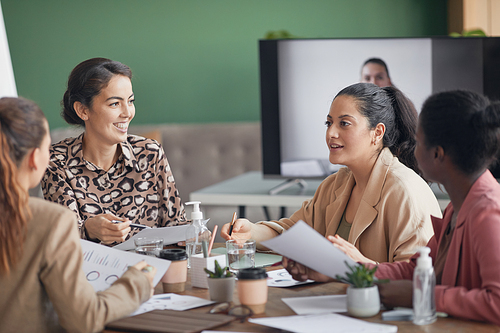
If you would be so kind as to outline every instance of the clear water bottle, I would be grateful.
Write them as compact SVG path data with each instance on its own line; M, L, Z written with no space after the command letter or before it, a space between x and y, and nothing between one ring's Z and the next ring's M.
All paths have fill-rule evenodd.
M202 245L203 241L210 242L211 237L211 233L208 229L206 225L209 220L203 220L203 214L200 210L200 206L199 206L201 202L196 201L194 202L187 202L186 205L193 205L193 210L191 214L191 218L192 222L190 226L186 229L186 250L188 257L188 268L192 267L191 266L191 261L190 259L192 255L198 254L203 252Z
M426 247L422 247L417 251L421 254L417 259L417 264L415 269L413 279L413 308L414 314L413 323L417 325L425 325L430 324L436 321L435 290L435 275L432 263L432 258L429 256L430 252L430 248Z

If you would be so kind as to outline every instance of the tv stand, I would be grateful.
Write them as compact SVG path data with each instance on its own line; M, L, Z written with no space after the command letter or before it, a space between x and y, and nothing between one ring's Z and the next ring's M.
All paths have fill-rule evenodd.
M270 195L275 195L284 190L288 188L297 184L301 187L301 192L303 192L307 187L307 182L302 179L296 178L291 178L293 179L288 179L284 182L272 188L269 192Z

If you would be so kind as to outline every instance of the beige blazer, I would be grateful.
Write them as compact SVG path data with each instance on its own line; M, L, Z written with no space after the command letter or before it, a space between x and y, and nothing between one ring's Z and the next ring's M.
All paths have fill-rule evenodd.
M90 332L101 331L106 323L125 316L134 311L141 303L149 298L150 288L146 276L134 268L130 269L107 290L96 293L88 282L82 269L83 259L75 214L63 206L36 198L29 198L32 217L28 224L27 234L21 259L8 276L0 276L0 329L1 333L14 332L58 332L64 329L70 332Z
M431 215L441 218L441 211L436 198L430 188L422 178L395 158L388 148L383 148L374 166L365 191L353 221L348 241L356 246L364 256L379 262L407 261L416 251L416 247L425 246L433 234ZM289 228L297 222L303 220L324 236L335 234L350 197L355 182L352 172L347 168L343 168L336 173L328 177L321 183L312 199L304 202L301 208L289 218L284 218L278 221L262 222L280 233Z

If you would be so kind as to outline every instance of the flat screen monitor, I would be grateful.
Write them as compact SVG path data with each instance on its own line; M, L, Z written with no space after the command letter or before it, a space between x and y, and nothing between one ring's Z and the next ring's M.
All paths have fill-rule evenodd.
M461 38L435 37L429 38L384 38L263 40L259 41L260 67L261 109L263 172L265 178L284 178L293 179L324 178L340 167L331 165L328 160L329 154L325 139L326 129L324 124L333 98L342 88L360 81L362 64L369 58L380 58L386 62L392 83L410 98L418 111L427 97L433 93L453 89L466 89L482 93L493 99L500 99L500 91L497 87L500 79L500 38Z

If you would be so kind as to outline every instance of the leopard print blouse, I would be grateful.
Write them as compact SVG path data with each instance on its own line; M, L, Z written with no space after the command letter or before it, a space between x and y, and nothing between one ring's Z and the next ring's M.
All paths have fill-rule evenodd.
M68 207L77 214L80 234L83 239L88 239L84 226L87 219L96 215L110 213L123 218L127 218L134 223L155 227L173 226L186 223L185 210L180 197L169 165L163 149L159 143L153 140L133 135L128 135L127 141L120 143L122 152L117 161L107 172L83 158L82 143L83 134L76 138L67 138L51 146L50 153L50 162L41 183L45 199ZM137 228L132 228L131 234L127 238L138 232Z

